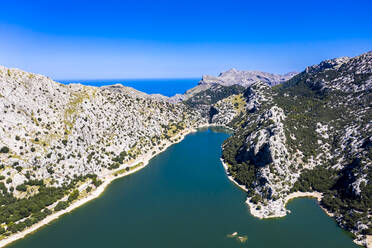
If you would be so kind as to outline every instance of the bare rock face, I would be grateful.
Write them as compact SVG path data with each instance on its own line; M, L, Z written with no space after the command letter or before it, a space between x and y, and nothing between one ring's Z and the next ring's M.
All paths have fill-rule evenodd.
M284 82L288 80L298 73L293 72L282 75L263 72L257 71L239 71L234 68L222 73L216 77L214 76L204 75L199 83L200 85L209 84L219 84L227 86L238 84L242 86L247 87L251 85L255 82L261 81L271 86Z
M121 85L93 87L76 84L66 85L59 84L44 76L25 72L17 69L0 68L0 200L19 204L36 199L39 207L35 214L17 210L17 214L12 214L7 205L1 205L0 210L10 215L0 215L0 223L17 223L6 230L10 235L25 227L26 220L39 221L53 209L59 200L69 197L70 192L85 182L95 189L98 179L129 163L162 147L183 130L203 125L222 125L234 129L234 134L224 141L222 158L234 180L248 190L247 202L253 215L262 218L285 216L287 212L285 205L291 195L317 194L322 206L328 210L342 227L354 233L361 244L365 244L367 235L372 234L372 122L372 51L353 58L345 57L324 61L318 65L307 67L304 72L281 75L252 71L239 71L232 69L217 76L204 76L197 86L180 95L169 98L158 94L149 95ZM0 226L0 237L5 231Z
M123 154L120 158L121 163L131 160L145 153L155 146L165 141L182 130L197 125L201 120L200 116L190 110L183 104L172 104L162 97L154 95L148 95L131 88L120 85L107 86L98 88L76 84L65 85L57 83L46 77L18 70L0 67L0 116L0 148L4 147L6 152L0 153L0 164L5 167L1 174L13 181L5 184L6 189L15 188L24 183L25 178L16 175L28 175L28 180L47 180L49 185L60 186L69 182L77 177L92 174L99 176L103 175L117 166L115 158Z
M306 76L306 80L310 87L319 90L339 90L349 92L353 92L364 91L372 89L372 51L353 58L344 57L323 61L318 65L308 66L302 76Z
M345 57L324 61L318 65L311 66L284 83L275 87L269 87L265 84L255 82L244 91L246 106L244 113L235 122L235 134L226 140L223 146L223 159L228 166L229 172L239 184L244 185L248 190L248 201L252 214L261 218L280 217L286 214L285 205L290 194L310 192L314 194L323 194L321 204L335 217L340 226L356 234L361 243L365 242L367 235L372 233L372 184L372 125L371 121L372 113L372 51L353 58Z

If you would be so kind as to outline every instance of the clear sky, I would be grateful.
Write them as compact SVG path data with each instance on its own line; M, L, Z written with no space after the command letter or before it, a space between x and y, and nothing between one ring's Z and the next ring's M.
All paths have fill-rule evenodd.
M353 56L372 50L372 0L336 1L319 0L297 1L234 1L205 1L201 0L173 1L156 0L148 1L135 0L131 1L76 1L0 0L0 64L50 76L55 79L152 78L201 77L202 73L215 75L232 67L242 70L258 70L279 73L302 70L308 65L319 63L322 60L342 56Z

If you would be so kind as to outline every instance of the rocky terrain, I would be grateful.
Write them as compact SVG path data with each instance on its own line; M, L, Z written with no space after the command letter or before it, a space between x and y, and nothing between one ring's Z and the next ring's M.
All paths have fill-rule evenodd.
M234 134L224 142L222 159L230 178L248 192L248 204L253 215L262 218L286 216L285 204L291 196L315 195L321 202L321 206L334 216L340 226L352 232L359 243L365 245L372 232L372 190L370 182L372 178L372 52L353 58L345 57L326 61L310 67L298 74L277 75L259 72L230 70L217 77L204 76L199 85L183 94L169 98L159 95L149 95L121 85L93 87L76 84L67 85L59 84L44 76L25 72L17 69L0 68L0 180L0 238L10 236L39 222L50 215L64 210L77 201L91 195L106 179L108 175L113 177L144 167L141 158L149 158L182 138L188 131L201 126L220 125L234 130Z
M252 214L261 218L277 217L286 215L285 205L290 194L294 192L309 192L322 193L321 205L336 219L340 226L352 232L360 244L366 245L366 235L372 235L372 187L370 183L372 178L372 52L353 58L341 58L324 61L318 65L310 66L306 70L280 85L270 87L261 82L252 84L244 93L246 108L244 112L234 124L235 134L223 144L223 159L228 168L228 172L240 184L248 189L248 202Z
M282 75L269 73L265 72L255 71L239 71L233 68L225 72L220 73L217 77L215 76L203 75L197 86L193 88L188 90L183 94L178 94L168 99L172 102L177 102L186 101L191 98L193 98L197 93L201 97L206 93L202 93L208 90L212 91L216 91L216 89L220 89L228 87L233 87L246 88L256 82L263 82L268 85L271 86L284 82L288 80L297 74L296 72L292 72Z
M154 96L148 95L120 85L97 88L75 84L65 85L57 83L46 77L14 69L0 68L0 109L1 113L0 124L0 213L0 235L18 232L44 218L51 213L66 208L71 202L95 189L105 175L122 170L130 170L129 164L145 154L152 152L153 148L163 149L166 142L175 142L172 138L183 131L206 123L203 118L183 104L173 104ZM75 191L83 182L89 186L82 192ZM68 201L60 201L64 196L69 196Z
M298 73L292 72L282 75L264 72L256 71L239 71L233 68L225 72L220 73L218 77L207 75L203 75L202 79L199 83L199 85L218 84L222 85L227 86L238 84L242 86L247 87L258 81L263 82L271 86L282 83L290 79Z

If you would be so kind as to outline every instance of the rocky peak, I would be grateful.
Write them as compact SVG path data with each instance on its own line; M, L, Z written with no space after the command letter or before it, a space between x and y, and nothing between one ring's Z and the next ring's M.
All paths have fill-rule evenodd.
M372 51L352 58L346 57L342 57L321 62L320 64L307 67L305 71L299 74L298 78L293 81L304 82L313 89L321 90L325 89L348 92L358 92L367 90L372 88Z
M305 71L307 73L315 73L323 71L329 69L336 69L340 68L343 64L349 61L351 59L348 57L339 57L341 58L337 58L323 61L319 64L318 65L308 66Z
M240 71L233 68L229 70L221 73L217 76L203 75L202 79L199 83L199 85L208 84L220 84L226 86L237 84L247 87L251 85L255 82L261 81L269 85L275 85L284 82L288 80L298 73L294 72L291 72L283 75L264 72L256 71Z

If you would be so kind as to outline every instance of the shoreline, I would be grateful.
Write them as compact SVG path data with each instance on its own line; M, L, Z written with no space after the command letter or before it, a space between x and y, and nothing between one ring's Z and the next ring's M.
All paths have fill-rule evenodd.
M95 189L95 190L91 192L85 197L74 202L65 209L54 213L48 216L39 222L27 228L22 231L9 236L1 240L0 241L0 247L4 247L17 240L21 239L34 232L53 221L64 215L69 213L94 199L99 197L104 191L109 184L116 179L127 176L136 172L142 169L148 165L150 160L166 150L172 145L180 142L189 134L196 132L200 128L206 128L215 126L219 125L207 124L203 124L196 127L191 127L184 130L172 137L171 141L166 141L163 147L163 149L159 149L160 145L155 147L145 154L138 159L130 163L120 167L103 176L100 179L104 182ZM129 166L130 167L142 162L143 164L137 167L132 170L119 174L114 175L119 171Z
M220 160L222 164L224 169L225 169L225 173L229 180L235 184L235 185L241 189L246 192L248 192L248 190L245 185L242 185L240 184L236 181L235 180L228 172L228 167L227 165L221 157Z
M296 198L316 198L318 202L319 207L330 217L334 217L334 214L330 212L319 204L323 198L323 194L319 192L301 192L297 191L299 192L294 192L288 195L284 198L284 206L285 206L292 200ZM244 191L247 192L248 190L245 185L242 185L237 182L228 172L228 167L227 165L221 157L220 159L226 174L229 180L231 181L238 187ZM264 216L264 217L258 214L255 214L255 209L253 208L253 204L249 202L248 198L245 203L250 207L250 211L251 215L257 218L263 219L276 218L280 218L286 216L286 214L282 215ZM372 240L372 235L371 237L371 242ZM286 210L287 214L288 210Z
M63 210L54 213L48 216L44 219L20 232L19 232L0 240L0 248L6 246L19 239L22 239L35 232L39 229L56 220L62 216L69 213L94 199L99 197L105 190L108 185L113 181L119 178L127 176L136 172L144 168L149 164L150 160L166 150L169 147L180 142L189 134L197 132L200 128L221 127L231 130L230 128L222 125L212 124L202 124L196 127L187 128L171 138L170 142L167 139L163 145L163 149L159 149L160 145L155 147L135 161L126 164L104 175L100 179L104 182L99 186L83 198L79 199ZM328 216L333 217L335 216L319 204L323 197L323 194L319 192L294 192L284 197L284 207L292 200L296 198L316 198L319 206ZM250 203L247 197L246 204L249 206L251 215L260 219L279 218L284 217L291 211L285 210L285 215L263 216L254 213L255 211L254 204ZM228 172L228 166L221 157L220 160L225 171L226 175L231 182L245 192L249 191L248 190L245 185L239 184ZM372 248L372 235L366 235L366 239L360 240L354 239L353 242L357 244L368 248ZM131 167L137 165L138 163L142 163L142 165L123 173L117 174L117 172L127 167Z
M255 217L261 219L282 218L286 216L291 211L286 209L287 204L294 199L299 198L314 198L318 201L318 205L329 217L333 218L334 214L325 209L320 203L323 197L323 193L315 191L316 192L301 192L297 191L299 192L294 192L288 195L283 199L284 205L284 209L285 211L280 214L273 215L267 216L263 215L256 210L256 206L247 199L245 203L249 206L250 214ZM238 187L242 190L246 192L248 191L245 185L239 184L228 172L228 166L221 157L220 159L222 165L225 170L226 175L229 180L234 183L234 185ZM352 240L356 244L368 248L372 248L372 235L366 235L365 239L358 239L358 237Z

